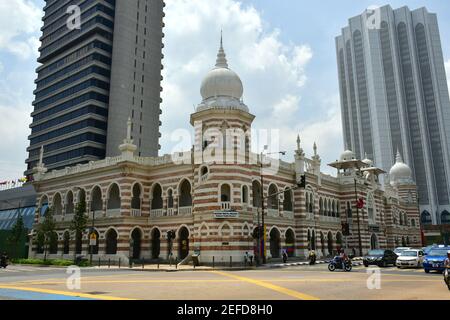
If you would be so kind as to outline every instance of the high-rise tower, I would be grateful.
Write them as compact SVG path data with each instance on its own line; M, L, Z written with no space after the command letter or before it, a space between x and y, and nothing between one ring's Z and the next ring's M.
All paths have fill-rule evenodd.
M437 17L423 8L412 11L405 7L394 10L389 6L384 6L373 11L371 10L350 19L349 24L336 39L344 138L346 147L353 150L361 160L366 154L387 172L394 162L398 149L406 162L413 170L418 189L423 223L450 223L450 104Z
M37 74L33 118L31 129L29 152L27 175L37 163L41 146L44 146L44 163L50 170L100 159L118 154L118 147L126 133L127 119L132 118L132 135L138 147L138 153L143 156L157 156L159 148L159 139L162 67L164 0L79 0L75 1L47 0L44 11L39 63ZM75 25L77 8L81 14L79 27Z

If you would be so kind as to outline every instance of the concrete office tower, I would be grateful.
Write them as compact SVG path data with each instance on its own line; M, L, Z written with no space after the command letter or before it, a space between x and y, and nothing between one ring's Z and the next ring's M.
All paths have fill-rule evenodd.
M159 138L161 91L162 49L164 8L165 4L163 0L87 0L70 1L48 0L45 4L41 42L38 73L31 130L29 152L26 175L31 174L39 159L40 147L44 146L44 163L51 170L88 162L116 155L117 148L126 133L127 118L131 118L133 125L133 137L138 147L138 154L145 156L157 156L159 148ZM81 11L81 28L75 28L74 12L69 10L69 5L78 5Z
M427 224L450 223L450 104L437 17L423 8L412 11L405 7L394 10L388 5L373 11L368 11L349 20L349 24L336 39L344 138L346 148L353 150L358 158L368 157L374 159L376 165L387 171L395 161L398 149L406 162L413 170L415 180L418 186L422 223Z

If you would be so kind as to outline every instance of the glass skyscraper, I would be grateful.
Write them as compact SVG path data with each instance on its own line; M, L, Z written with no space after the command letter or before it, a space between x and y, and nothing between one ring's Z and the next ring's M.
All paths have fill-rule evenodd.
M450 223L450 104L437 16L422 8L412 11L405 7L394 10L388 5L374 10L369 10L349 20L349 25L342 29L342 33L336 40L343 125L345 146L362 159L366 155L374 160L376 165L387 171L395 162L395 156L398 149L407 163L413 170L419 193L419 200L423 224Z
M118 147L126 136L127 119L131 117L133 125L132 133L140 156L158 156L159 140L162 68L164 0L47 0L44 9L43 22L39 62L33 106L29 153L26 175L29 175L38 162L41 146L44 146L44 164L51 170L88 162L119 154ZM80 28L73 28L74 5L80 9Z

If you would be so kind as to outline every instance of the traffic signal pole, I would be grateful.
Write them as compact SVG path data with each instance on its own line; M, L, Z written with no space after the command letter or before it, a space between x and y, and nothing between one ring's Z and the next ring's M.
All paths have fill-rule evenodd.
M359 209L358 200L357 185L357 181L355 177L354 181L355 189L355 201L357 212L357 220L358 230L359 248L360 256L363 256L362 242L360 224L360 220Z

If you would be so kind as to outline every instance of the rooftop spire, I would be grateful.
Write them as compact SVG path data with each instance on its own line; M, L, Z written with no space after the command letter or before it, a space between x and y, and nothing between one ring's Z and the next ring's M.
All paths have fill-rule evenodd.
M221 31L220 47L219 51L217 55L216 66L218 68L228 68L228 65L225 52L223 46L223 32Z
M401 154L399 150L400 149L397 149L396 162L397 163L403 163L403 159Z

